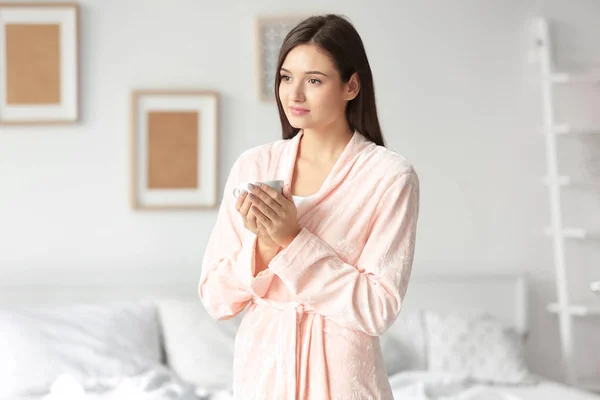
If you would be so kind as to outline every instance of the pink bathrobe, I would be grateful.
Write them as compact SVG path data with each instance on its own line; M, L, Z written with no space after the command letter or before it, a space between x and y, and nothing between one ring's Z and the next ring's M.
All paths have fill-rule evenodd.
M214 319L228 319L247 308L236 337L233 381L235 399L254 400L392 400L392 395L381 353L378 337L395 321L400 311L412 268L419 203L419 181L414 169L402 156L374 144L356 131L319 191L298 205L298 221L302 230L289 246L279 252L264 271L253 277L256 236L246 229L236 208L232 190L244 181L281 179L290 184L302 131L291 140L281 140L245 151L238 159L230 171L216 223L205 252L198 291L202 302Z

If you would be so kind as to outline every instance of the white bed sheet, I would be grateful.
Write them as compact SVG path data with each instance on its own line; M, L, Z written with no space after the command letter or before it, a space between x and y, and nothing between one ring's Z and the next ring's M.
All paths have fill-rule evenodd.
M554 382L543 380L536 384L525 386L494 386L469 383L467 379L447 374L432 373L425 371L410 371L398 373L390 377L390 381L393 391L395 400L600 400L600 395L593 394Z
M179 379L174 372L163 366L157 366L137 375L109 378L91 379L81 382L68 375L61 376L54 381L49 394L35 396L11 397L5 400L207 400L211 399L208 392L202 391L190 384ZM1 400L6 398L0 397Z
M444 397L438 390L438 397L431 393L423 395L423 386L416 382L412 387L394 387L394 400L401 400L599 400L600 396L585 392L552 382L543 382L537 385L530 387L472 386ZM117 396L114 392L101 395L93 394L76 400L136 400L136 398L125 395ZM233 400L232 396L226 392L219 392L207 397L201 396L183 396L187 399L210 400ZM36 397L18 397L10 400L49 400L48 396L38 396ZM170 400L172 396L160 396L140 397L142 399L150 398L154 400ZM71 400L66 398L60 400Z
M534 387L529 388L525 387L521 388L497 388L497 390L508 395L510 400L594 400L600 400L600 395L582 391L559 383L545 381Z

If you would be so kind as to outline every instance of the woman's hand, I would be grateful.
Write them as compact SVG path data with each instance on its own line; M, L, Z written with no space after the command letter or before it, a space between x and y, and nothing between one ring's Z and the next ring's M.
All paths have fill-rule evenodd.
M280 246L274 242L264 225L258 222L255 213L250 209L252 205L247 192L243 192L239 197L236 203L236 209L242 217L245 228L255 234L263 245L268 248L279 248Z
M258 184L258 186L253 185L249 187L249 191L248 198L252 204L250 211L254 213L259 226L263 226L269 235L276 244L282 247L286 247L291 243L301 230L297 220L297 210L295 205L292 200L289 185L284 186L283 195L265 184Z

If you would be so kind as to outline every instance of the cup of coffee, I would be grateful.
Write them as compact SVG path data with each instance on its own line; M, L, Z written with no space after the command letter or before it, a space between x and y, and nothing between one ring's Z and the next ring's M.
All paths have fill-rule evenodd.
M268 180L264 181L250 181L243 183L239 185L233 189L233 194L236 199L238 199L242 193L248 191L247 185L250 183L255 184L261 183L266 185L274 189L280 193L283 193L284 181L282 180Z

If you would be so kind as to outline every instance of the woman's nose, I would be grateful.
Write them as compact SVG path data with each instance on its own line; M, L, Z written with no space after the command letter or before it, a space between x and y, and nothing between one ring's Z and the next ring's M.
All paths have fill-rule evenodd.
M298 102L303 102L305 98L303 89L301 84L295 84L292 89L291 93L291 97L293 101Z

